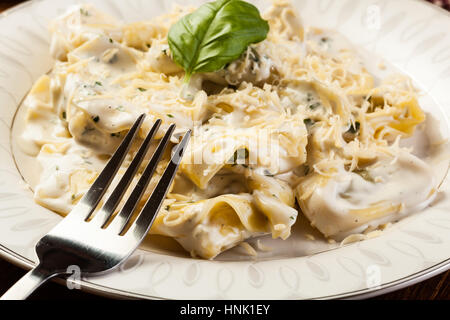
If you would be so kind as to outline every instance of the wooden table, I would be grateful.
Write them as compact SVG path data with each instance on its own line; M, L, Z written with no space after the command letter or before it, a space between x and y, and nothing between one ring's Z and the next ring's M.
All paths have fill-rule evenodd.
M431 279L398 291L375 298L379 300L432 300L436 299L443 300L450 300L450 270ZM94 295L77 290L69 290L64 286L51 282L36 291L30 298L33 300L56 300L60 299L69 300L101 300L105 298ZM0 295L24 275L25 271L15 266L10 263L0 259ZM23 1L17 0L3 0L0 4L0 12Z

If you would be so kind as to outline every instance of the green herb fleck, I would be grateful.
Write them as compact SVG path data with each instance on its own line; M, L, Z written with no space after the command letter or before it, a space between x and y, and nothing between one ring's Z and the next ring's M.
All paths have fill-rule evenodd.
M88 10L84 9L85 8L80 8L80 14L84 16L89 16L89 14Z
M96 80L95 85L100 86L102 86L102 83L98 81L97 82Z
M308 119L304 119L304 123L306 126L310 126L314 124L314 121L312 119L306 118Z
M354 134L358 133L360 130L360 122L357 121L353 126L353 123L348 131L349 133Z
M314 110L318 108L321 104L320 102L316 102L316 103L309 105L309 108L312 110Z
M98 123L100 119L99 116L96 116L91 119L96 123Z
M117 107L116 110L122 112L126 111L125 110L125 108L121 105Z
M142 92L148 91L147 90L147 89L140 87L137 89Z
M173 118L175 117L171 114L167 114L167 117L172 118Z
M269 170L265 169L264 171L264 175L270 177L274 177L274 173L273 175Z
M246 159L248 159L249 155L249 153L247 149L240 149L236 150L233 156L228 162L228 163L233 164L233 166L237 164L241 164L245 167L249 167L248 166L244 166Z
M304 165L304 175L307 176L308 175L310 171L310 167L308 165Z
M261 60L260 59L258 52L252 47L250 47L250 49L251 53L249 57L250 57L250 59L256 63L257 63Z
M374 183L375 181L373 177L372 177L367 169L358 169L353 172L361 176L364 180Z
M67 117L67 115L65 111L64 110L62 113L62 117L65 121Z

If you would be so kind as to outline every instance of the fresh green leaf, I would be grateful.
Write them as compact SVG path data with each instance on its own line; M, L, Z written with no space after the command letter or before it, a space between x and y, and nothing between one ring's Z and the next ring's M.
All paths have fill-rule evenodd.
M174 61L186 71L185 82L188 83L192 74L202 72L214 72L220 70L227 64L239 58L250 44L263 41L267 36L269 26L268 22L262 19L257 8L251 4L240 0L218 0L200 6L196 11L182 18L171 27L168 37L168 41Z

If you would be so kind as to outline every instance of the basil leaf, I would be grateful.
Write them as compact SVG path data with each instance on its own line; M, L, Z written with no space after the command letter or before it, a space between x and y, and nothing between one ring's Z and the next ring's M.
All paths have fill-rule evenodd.
M251 4L240 0L218 0L201 6L194 12L184 17L174 24L169 31L168 41L174 61L186 71L185 82L189 81L192 74L202 72L212 72L220 70L227 64L239 58L250 44L264 41L270 28L268 22L262 19L257 8Z

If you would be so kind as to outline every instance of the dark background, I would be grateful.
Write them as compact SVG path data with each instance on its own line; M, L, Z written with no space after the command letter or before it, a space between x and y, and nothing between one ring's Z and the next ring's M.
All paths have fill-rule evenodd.
M447 272L430 279L423 282L398 291L375 298L373 299L382 300L450 300L450 271ZM65 286L51 282L46 284L35 292L29 299L34 300L107 300L105 298L77 290L68 290ZM25 274L25 271L0 258L0 295L2 294ZM18 0L0 0L0 12L22 2ZM430 0L430 2L434 2L450 11L450 0Z

